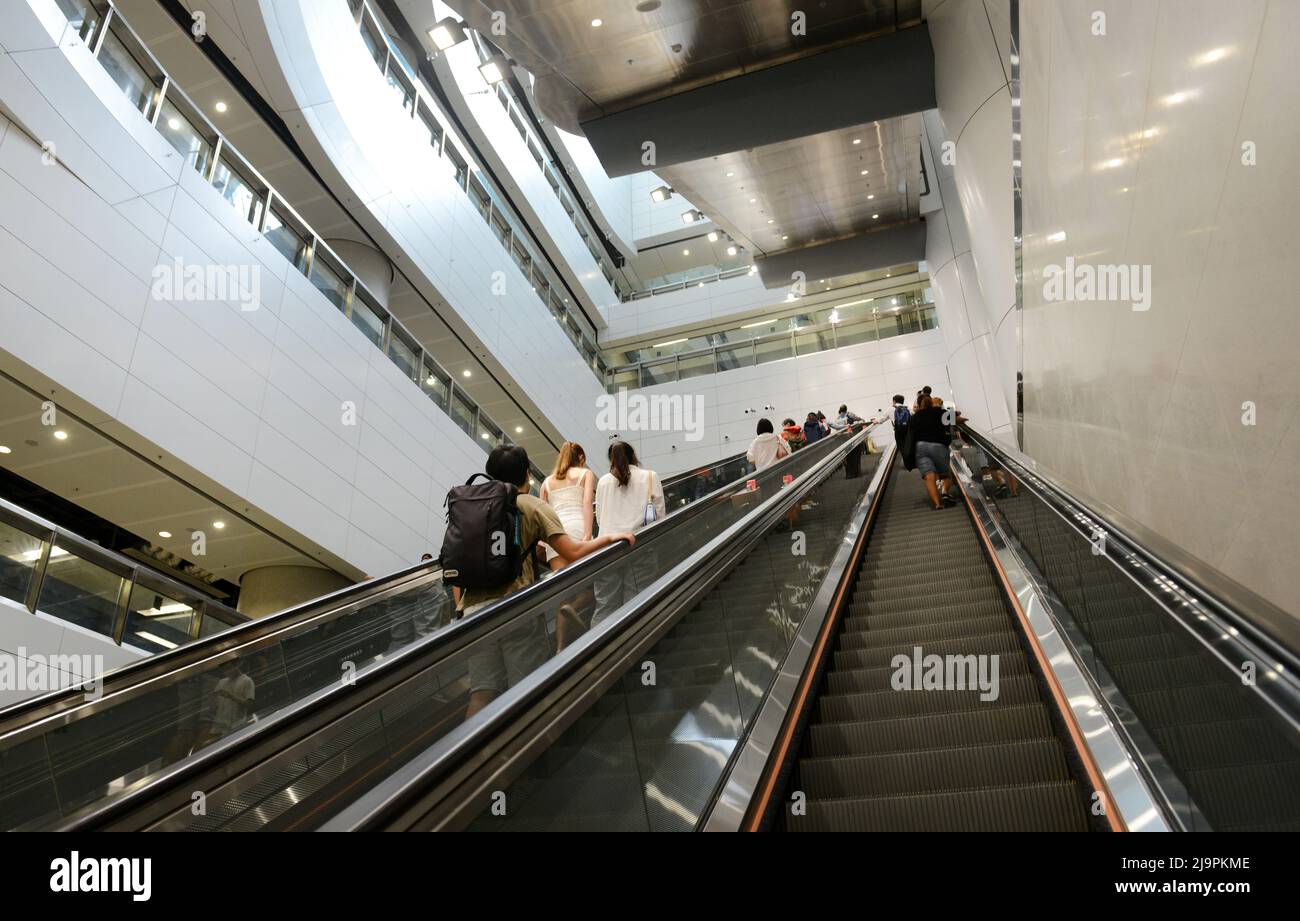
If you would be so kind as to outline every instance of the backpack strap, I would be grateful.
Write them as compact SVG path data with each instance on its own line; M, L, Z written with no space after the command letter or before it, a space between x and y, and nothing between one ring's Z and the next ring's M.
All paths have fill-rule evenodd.
M482 478L486 480L492 479L485 473L481 472L473 475L470 478L466 480L465 485L472 485L477 479Z

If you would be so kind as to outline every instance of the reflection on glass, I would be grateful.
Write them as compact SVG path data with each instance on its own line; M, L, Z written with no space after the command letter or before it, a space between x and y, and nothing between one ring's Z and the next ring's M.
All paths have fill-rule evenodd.
M41 539L19 530L0 520L0 596L25 606L32 576L42 553L43 543Z
M452 407L452 418L463 431L472 436L474 435L476 406L458 389L453 392Z
M218 191L245 219L256 226L260 220L263 201L250 182L244 179L223 156L218 162L213 179L213 185Z
M758 341L755 345L756 363L763 363L793 357L792 341L790 335L781 335Z
M122 641L124 645L132 646L151 652L159 652L174 648L189 642L195 611L191 605L165 596L137 583L132 589L128 604L126 625Z
M56 553L52 551L37 604L37 610L103 635L112 637L125 579L71 552Z
M404 375L412 380L416 380L419 374L419 359L416 350L406 343L394 327L393 333L390 337L388 352L389 357L402 371Z
M100 21L99 14L90 0L55 0L61 12L83 41L87 41Z
M115 26L110 22L108 32L104 39L99 55L100 63L129 100L146 118L150 116L157 89L147 71L122 41Z
M206 172L212 151L212 147L193 124L168 98L164 98L157 127L165 140L184 157L186 162L202 174Z
M423 391L442 409L446 411L449 388L449 383L446 377L434 368L430 363L425 362L421 384Z
M267 216L264 233L268 241L297 268L301 271L306 267L307 245L306 238L291 226L273 206Z
M353 300L351 319L354 325L374 344L378 346L382 344L384 333L384 318L361 297L357 296Z
M310 280L314 287L319 291L340 310L346 310L348 291L349 284L344 280L340 273L333 269L318 253L312 264Z

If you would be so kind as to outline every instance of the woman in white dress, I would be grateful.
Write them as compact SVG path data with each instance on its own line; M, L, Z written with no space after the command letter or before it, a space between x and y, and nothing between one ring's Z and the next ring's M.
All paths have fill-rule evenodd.
M539 497L553 508L570 537L582 541L591 540L594 520L595 473L586 468L586 457L583 448L577 443L565 442L560 449L553 471L541 484ZM543 544L548 564L553 572L561 569L567 564L550 547Z
M613 531L620 528L633 533L665 516L666 510L662 484L654 471L640 467L634 449L627 443L619 441L611 444L608 451L610 472L601 477L596 488L595 504L601 532ZM657 558L653 548L641 548L637 554L630 556L601 572L593 581L597 607L591 622L593 627L624 603L628 602L652 582L657 574Z

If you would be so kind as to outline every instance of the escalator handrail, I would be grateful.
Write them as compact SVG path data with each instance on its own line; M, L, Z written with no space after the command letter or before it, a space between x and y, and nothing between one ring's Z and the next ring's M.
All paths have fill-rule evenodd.
M321 616L332 616L392 593L396 585L403 591L440 578L441 570L437 560L416 563L381 578L357 583L264 617L247 621L222 632L121 666L103 675L103 695L90 702L79 688L52 691L0 709L0 746L31 734L38 727L49 727L51 719L63 724L107 706L107 701L119 702L141 692L159 678L178 675L199 665L227 660L242 652L274 643L279 636L303 628ZM535 583L473 615L484 616L503 602L529 605L549 585L547 595L629 551L622 541L584 557L551 578ZM639 532L638 538L659 534L700 514L736 483L739 478L666 515ZM733 456L705 469L712 470L735 460ZM693 470L682 477L697 475Z
M336 682L313 692L143 780L136 787L108 799L91 804L63 818L58 830L85 830L107 827L125 816L145 809L177 789L194 790L197 778L209 770L225 778L226 766L241 757L272 759L289 748L321 721L320 713L345 705L353 713L412 675L440 667L442 663L486 635L510 627L513 619L525 617L568 588L557 578L576 564L552 578L540 581L394 653L375 666L357 671L351 684ZM702 507L736 493L736 480L686 508ZM600 551L608 564L617 560L605 551L620 549L629 553L624 543ZM809 472L823 469L831 461L819 460ZM583 643L581 639L568 649L576 649ZM836 451L827 454L838 463ZM741 520L750 521L757 510ZM778 494L789 494L789 487Z
M387 827L427 790L439 783L566 682L577 679L588 685L596 685L608 674L600 672L598 661L608 650L636 632L687 581L712 568L731 567L726 559L719 561L734 544L757 541L765 531L764 522L777 519L840 466L853 447L865 444L870 432L881 423L871 423L838 444L835 450L730 526L658 579L626 607L612 614L603 629L587 633L486 707L477 717L462 724L357 799L322 826L322 830L372 830ZM614 669L605 661L606 672Z
M851 545L840 546L795 633L753 719L737 743L695 828L705 831L757 830L768 809L787 759L794 749L798 728L808 707L815 703L814 683L834 641L835 630L843 617L844 600L849 594L882 502L885 481L892 475L899 445L893 443L885 450L867 489L851 516L848 532L856 535Z
M1032 458L992 438L965 422L959 427L981 448L1032 489L1037 496L1079 529L1079 513L1098 523L1107 534L1108 543L1118 536L1125 548L1153 570L1214 611L1226 627L1239 631L1294 676L1300 675L1300 622L1288 613L1120 511L1097 499L1080 500L1059 480L1040 469ZM1181 621L1181 611L1155 597L1162 606Z

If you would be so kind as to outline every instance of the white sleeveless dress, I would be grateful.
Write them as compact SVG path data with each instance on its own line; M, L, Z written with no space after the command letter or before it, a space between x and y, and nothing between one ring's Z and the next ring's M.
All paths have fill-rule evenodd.
M588 473L587 468L572 468L578 475L576 485L563 485L556 487L555 483L571 483L571 480L557 481L552 478L547 479L548 495L548 502L555 511L569 536L576 540L583 540L586 531L583 506L584 490L583 483ZM548 563L558 555L549 545L544 545Z

